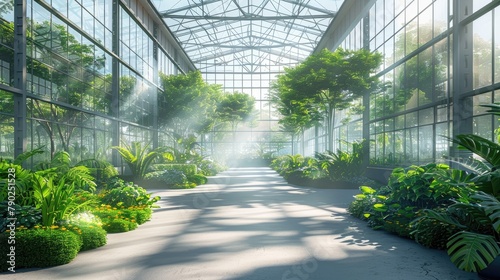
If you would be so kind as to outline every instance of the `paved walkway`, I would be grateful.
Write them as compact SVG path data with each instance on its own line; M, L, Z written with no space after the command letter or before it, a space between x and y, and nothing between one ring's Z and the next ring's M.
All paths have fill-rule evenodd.
M412 241L368 228L365 223L349 216L345 210L357 190L334 190L299 188L289 185L273 171L267 168L240 168L230 170L210 179L209 184L189 190L153 190L162 198L152 220L132 232L109 235L108 245L94 250L80 253L70 264L46 269L30 270L21 270L12 275L1 274L0 279L67 279L168 280L304 280L308 279L327 280L392 280L432 280L477 279L476 275L460 271L453 266L444 252L424 248Z

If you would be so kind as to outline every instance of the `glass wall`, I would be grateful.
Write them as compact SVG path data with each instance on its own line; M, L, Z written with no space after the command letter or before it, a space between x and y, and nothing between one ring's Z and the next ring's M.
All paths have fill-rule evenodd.
M372 51L381 53L384 58L383 64L376 75L389 86L384 92L368 94L365 103L369 105L365 112L368 122L362 130L362 116L353 117L336 125L335 134L338 143L366 138L370 140L370 162L372 166L392 166L425 163L446 158L453 155L452 145L447 139L458 131L472 133L498 141L498 118L486 113L484 108L478 105L500 101L500 27L500 3L496 1L470 1L436 0L416 1L378 0L370 8L369 12L344 39L335 45L350 49L368 48ZM467 113L454 114L452 109L458 105L466 109ZM339 112L340 119L351 112ZM461 57L454 50L458 46ZM454 8L460 14L454 15ZM454 66L453 58L458 60ZM454 40L461 42L454 45ZM454 76L461 80L454 81Z
M283 66L272 63L281 59L281 63L289 66L296 64L298 59L282 58L272 54L260 54L267 58L259 62L248 62L242 65L240 61L245 57L248 51L247 57L253 57L249 52L262 52L258 50L248 50L240 53L225 55L215 58L221 62L213 66L206 64L201 64L197 67L202 71L205 81L211 84L220 84L226 93L239 92L251 95L256 100L254 121L239 124L234 135L230 127L216 128L214 133L218 135L207 135L205 139L205 146L214 154L232 154L234 150L241 157L249 157L258 156L264 153L283 154L291 153L291 136L287 133L280 132L280 128L278 124L278 116L270 104L269 95L270 82L283 70Z
M45 160L58 151L64 150L70 152L73 161L78 161L85 158L100 158L112 161L111 146L119 144L121 140L128 142L133 141L149 142L153 139L165 139L156 126L159 71L167 74L193 70L194 66L186 57L170 54L182 51L178 42L164 39L169 37L167 28L156 28L163 22L157 15L144 7L142 1L115 1L107 0L85 1L41 1L27 0L26 33L24 38L14 33L14 7L24 1L7 1L0 11L0 157L14 158L14 117L25 117L27 126L25 133L26 150L44 146L46 153L34 160ZM26 40L26 93L14 81L14 73L23 67L14 66L13 46L16 40ZM14 97L26 94L26 115L14 108Z

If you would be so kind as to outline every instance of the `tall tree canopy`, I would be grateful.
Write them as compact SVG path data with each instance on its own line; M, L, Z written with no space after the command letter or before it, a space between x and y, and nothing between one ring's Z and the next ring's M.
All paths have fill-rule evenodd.
M255 103L255 99L249 95L244 93L235 92L230 94L225 94L220 102L217 107L218 119L222 122L229 122L233 124L233 125L239 122L247 120L251 115L254 109Z
M335 123L335 112L349 107L354 100L360 97L370 89L378 86L378 79L372 75L382 62L382 56L378 53L372 53L368 50L363 49L355 51L339 48L333 52L326 49L311 55L305 61L294 67L285 69L285 73L279 76L272 86L271 99L275 107L284 116L280 123L297 131L312 126L320 120L324 120L328 139L328 149L333 150L333 127Z
M217 104L221 101L222 91L220 85L210 85L204 81L199 71L193 71L183 75L161 75L163 90L159 95L159 124L170 129L176 134L185 136L192 132L197 133L205 132L211 129L216 119Z

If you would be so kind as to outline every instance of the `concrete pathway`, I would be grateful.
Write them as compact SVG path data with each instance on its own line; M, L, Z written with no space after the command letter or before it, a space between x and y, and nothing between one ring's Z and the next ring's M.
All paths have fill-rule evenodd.
M80 253L70 264L46 269L20 270L14 274L0 274L0 279L68 279L166 280L304 280L308 279L327 280L392 280L434 280L477 279L476 274L459 271L449 260L445 252L427 249L412 241L368 228L365 223L349 216L345 211L357 190L333 190L300 188L289 185L273 171L267 168L239 168L232 169L210 179L209 184L189 190L151 190L163 197L159 203L161 208L156 210L151 221L131 232L109 235L108 245L94 250Z

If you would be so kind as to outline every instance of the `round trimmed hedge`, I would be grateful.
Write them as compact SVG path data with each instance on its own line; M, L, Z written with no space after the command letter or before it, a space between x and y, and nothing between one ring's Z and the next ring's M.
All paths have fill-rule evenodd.
M107 232L99 226L93 225L78 225L81 230L81 234L80 236L82 240L83 244L81 248L81 251L89 250L103 246L107 244Z
M0 234L0 250L1 254L0 259L0 271L7 271L10 266L7 262L10 257L6 255L10 252L10 246L15 246L15 268L49 267L68 263L74 259L82 246L82 239L75 233L68 231L48 229L33 229L29 230L24 230L15 232L15 244L9 244L8 240L11 233L7 232Z

